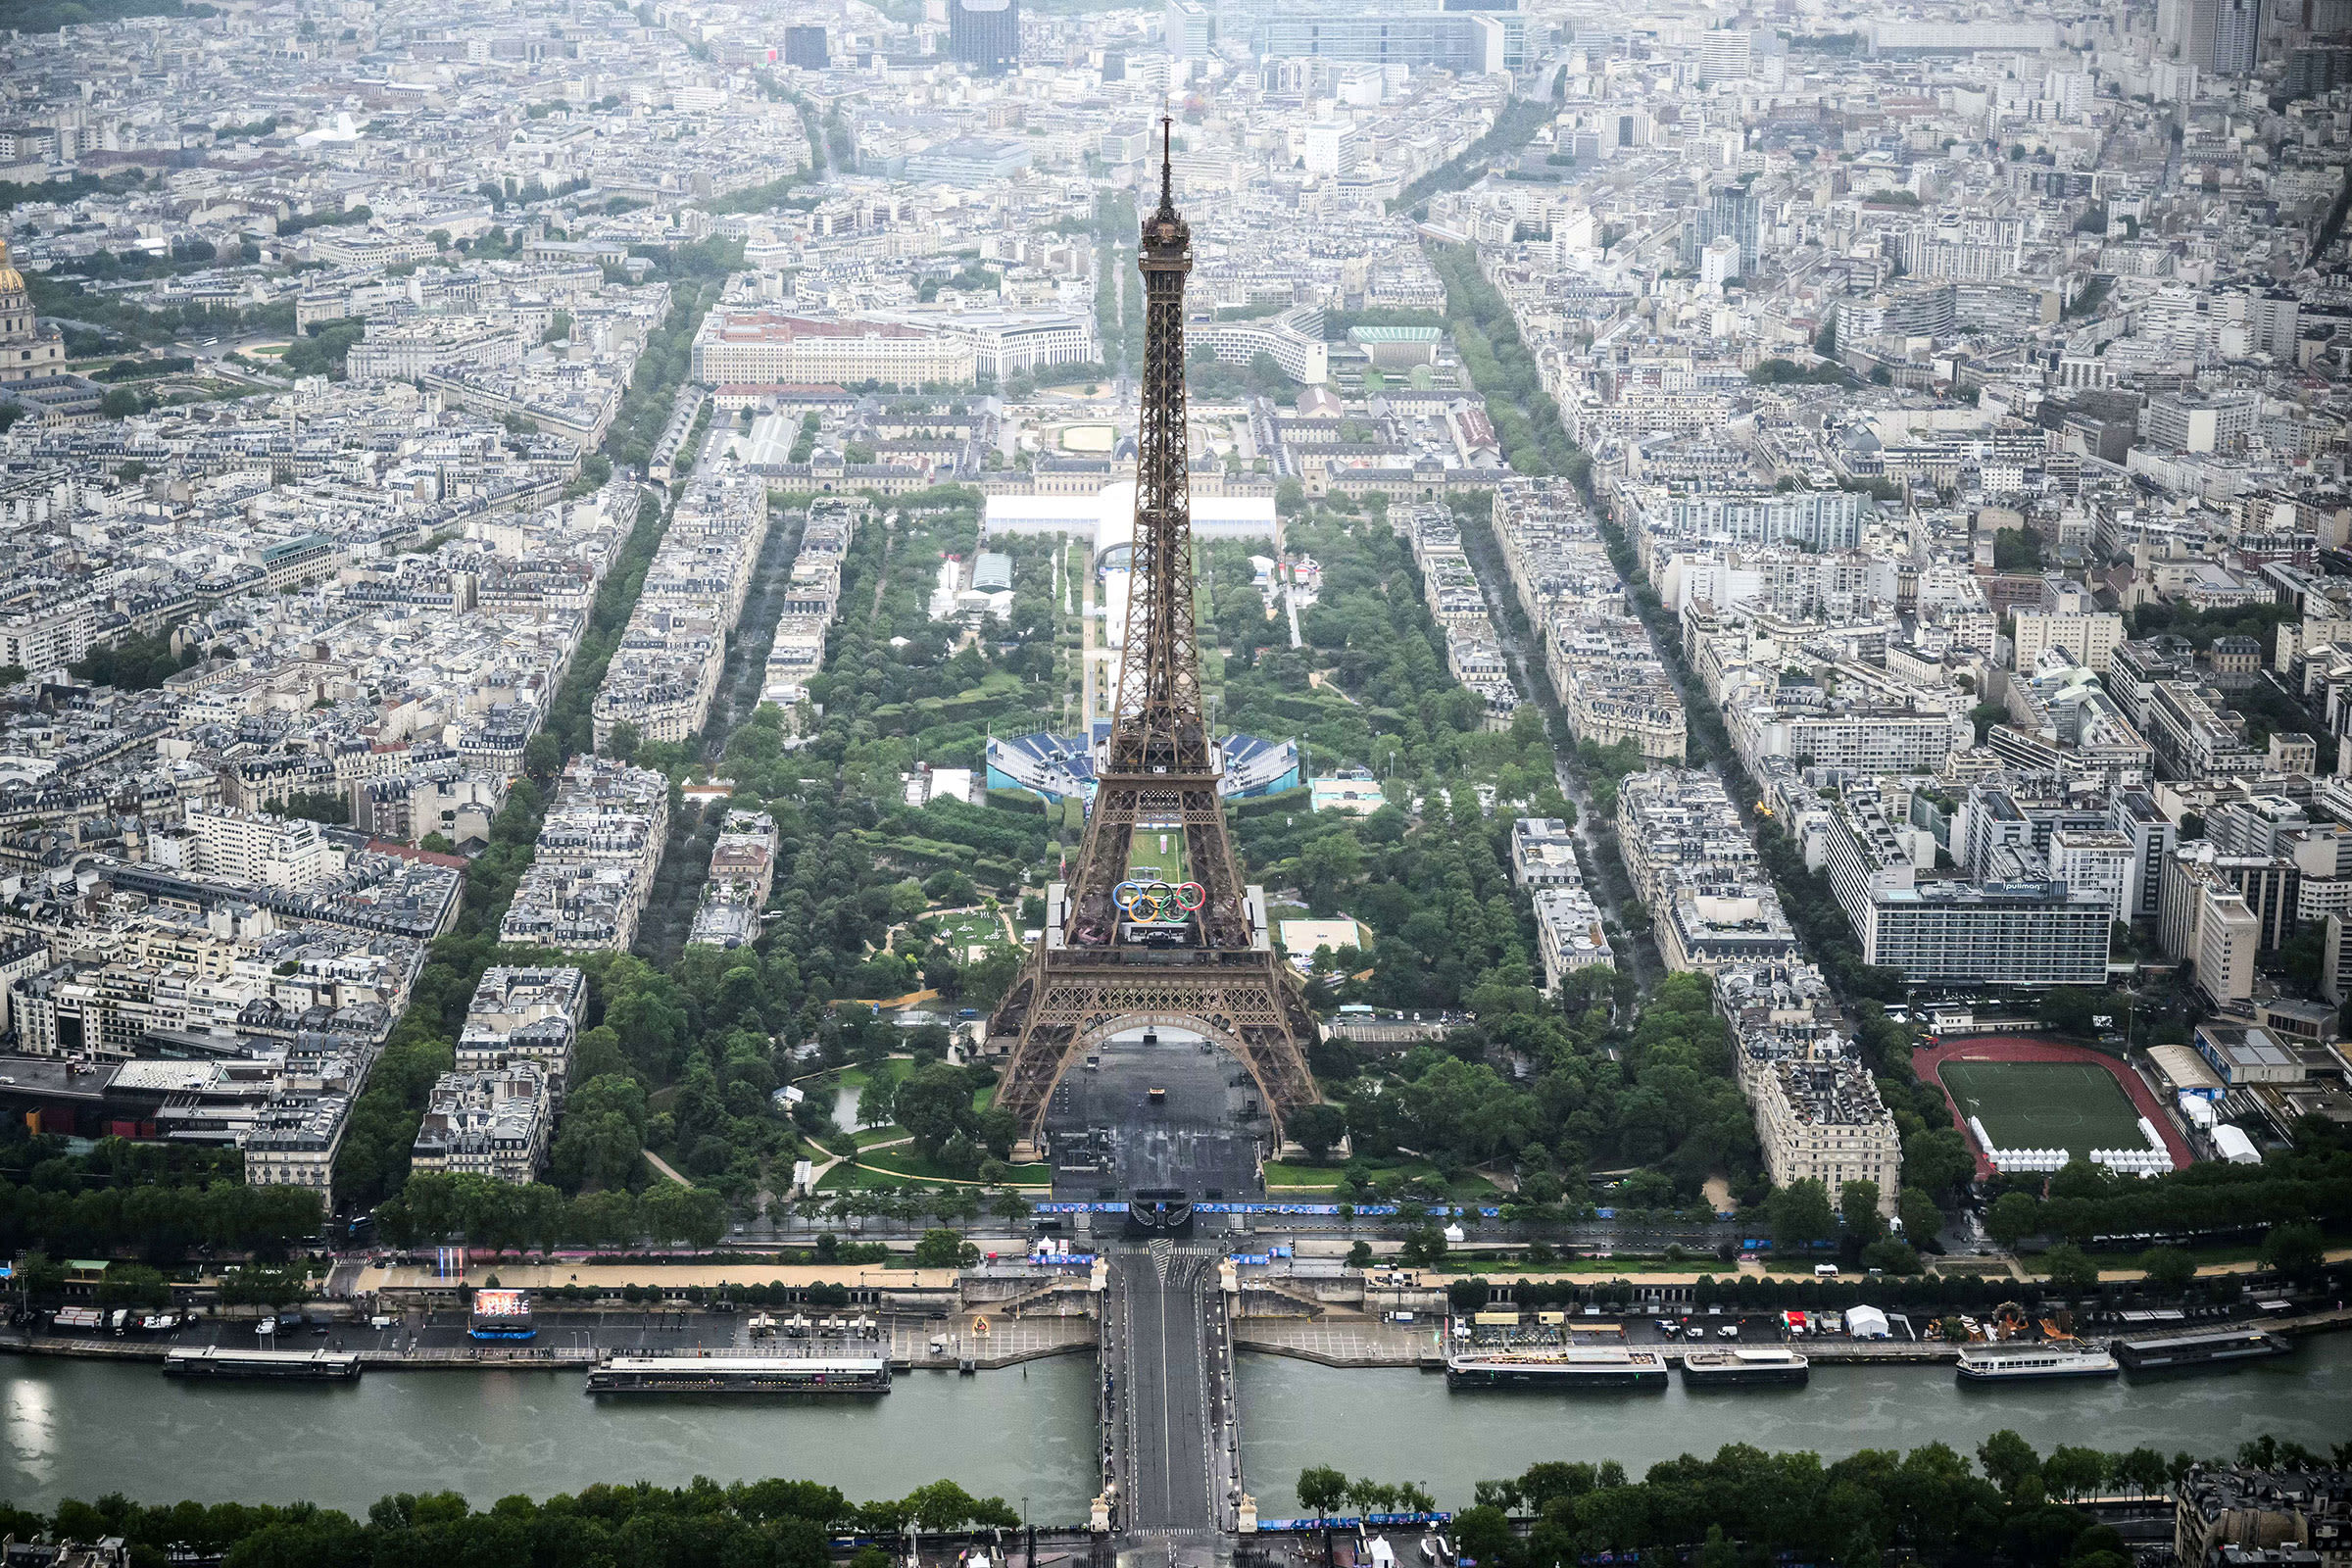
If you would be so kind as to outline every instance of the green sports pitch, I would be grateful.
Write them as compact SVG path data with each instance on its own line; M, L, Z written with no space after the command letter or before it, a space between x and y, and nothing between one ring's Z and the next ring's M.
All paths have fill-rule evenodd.
M2132 1102L2105 1069L2082 1062L2012 1062L1950 1060L1939 1065L1938 1076L1965 1117L1978 1117L1994 1146L2004 1149L2063 1148L2079 1158L2094 1149L2137 1149L2145 1146Z

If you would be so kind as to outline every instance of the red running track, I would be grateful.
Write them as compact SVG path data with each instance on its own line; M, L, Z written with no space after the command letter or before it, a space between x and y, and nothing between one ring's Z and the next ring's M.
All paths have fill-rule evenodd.
M1943 1040L1936 1046L1915 1048L1912 1060L1916 1076L1943 1094L1954 1124L1975 1153L1979 1178L1993 1175L1993 1168L1937 1070L1944 1061L1956 1059L2001 1062L2064 1062L2093 1065L2109 1073L2138 1112L2157 1129L2178 1168L2185 1169L2195 1157L2148 1085L2123 1061L2092 1050L2044 1040L2007 1036L1984 1036Z

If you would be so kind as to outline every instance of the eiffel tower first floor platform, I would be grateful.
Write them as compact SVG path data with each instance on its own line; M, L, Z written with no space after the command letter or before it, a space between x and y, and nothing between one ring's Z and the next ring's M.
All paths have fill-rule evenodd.
M1055 1086L1069 1070L1112 1037L1148 1029L1179 1030L1200 1035L1233 1057L1249 1075L1275 1124L1318 1099L1305 1053L1321 1033L1297 979L1265 937L1262 891L1249 888L1253 942L1247 950L1065 946L1060 928L1050 916L1044 935L989 1023L988 1050L1004 1060L996 1102L1018 1118L1021 1142L1016 1157L1035 1157ZM1049 895L1050 909L1060 906L1058 884Z

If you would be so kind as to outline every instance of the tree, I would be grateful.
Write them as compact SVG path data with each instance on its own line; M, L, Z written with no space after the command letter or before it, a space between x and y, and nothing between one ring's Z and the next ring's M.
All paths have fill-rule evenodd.
M1310 1160L1322 1161L1346 1133L1346 1115L1337 1105L1319 1102L1294 1111L1285 1129L1305 1151Z
M1518 1543L1507 1518L1498 1507L1489 1506L1472 1506L1458 1514L1455 1520L1456 1542L1460 1554L1482 1564L1505 1562Z
M2041 1462L2034 1448L2013 1430L2003 1429L1984 1440L1978 1447L1977 1456L1985 1476L2013 1500L2029 1480L2039 1480Z
M2317 1274L2325 1261L2324 1236L2316 1224L2296 1222L2273 1225L2265 1236L2260 1256L2264 1265L2290 1279L2301 1279Z
M2140 1260L2146 1284L2167 1295L2179 1295L2185 1291L2197 1276L2197 1264L2192 1254L2184 1249L2177 1247L2159 1247L2145 1251Z
M2090 1033L2094 1027L2092 1018L2117 1011L2113 996L2106 991L2082 987L2056 987L2049 992L2043 1004L2043 1019L2050 1027L2059 1032L2078 1035Z
M2109 1457L2098 1449L2061 1445L2056 1446L2040 1468L2045 1491L2070 1500L2087 1493L2095 1493L2111 1472Z
M106 417L121 419L140 413L141 404L137 393L125 387L117 387L108 391L101 400L100 411Z
M1803 1249L1814 1242L1834 1239L1838 1229L1825 1184L1816 1178L1803 1178L1774 1193L1769 1200L1775 1249Z
M2053 1288L2072 1294L2081 1294L2096 1290L2099 1284L2099 1270L2096 1262L2080 1248L2070 1243L2052 1247L2042 1257L2042 1267Z
M1902 1169L1916 1186L1931 1196L1948 1192L1969 1180L1976 1170L1975 1159L1959 1130L1946 1126L1914 1132L1904 1140Z
M1882 1196L1878 1183L1868 1179L1855 1179L1842 1183L1839 1190L1838 1209L1846 1232L1858 1238L1865 1246L1877 1240L1883 1231L1883 1221L1878 1209Z
M1906 1275L1919 1272L1922 1266L1917 1250L1906 1242L1890 1237L1886 1237L1868 1244L1862 1249L1860 1256L1864 1267L1889 1274Z
M915 1246L913 1260L916 1267L937 1269L961 1267L965 1262L966 1245L960 1233L948 1228L933 1228L925 1231ZM975 1259L978 1250L971 1249Z
M973 1118L970 1082L961 1069L946 1063L932 1063L901 1082L895 1097L896 1119L912 1138L919 1152L927 1159L938 1159L950 1139L959 1136Z
M2027 1237L2035 1234L2041 1227L2039 1202L2030 1193L2010 1192L1997 1199L1985 1213L1984 1230L2002 1248L2013 1250Z
M1296 1490L1300 1505L1312 1509L1319 1521L1345 1504L1348 1484L1347 1476L1337 1468L1328 1466L1312 1466L1301 1469Z
M1915 1247L1923 1247L1934 1241L1941 1228L1942 1214L1933 1198L1920 1187L1906 1186L1897 1195L1897 1214L1907 1240Z

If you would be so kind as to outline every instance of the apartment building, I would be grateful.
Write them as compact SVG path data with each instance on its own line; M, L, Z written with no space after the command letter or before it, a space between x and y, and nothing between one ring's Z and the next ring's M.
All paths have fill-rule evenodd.
M1572 832L1563 819L1523 817L1514 820L1511 842L1512 878L1514 886L1524 889L1582 885L1583 878Z
M529 967L496 965L485 969L471 1000L457 1045L456 1065L458 1071L476 1074L496 1070L514 1060L531 1060L546 1076L552 1098L559 1109L571 1077L576 1040L587 1010L586 975L574 966Z
M333 1166L347 1128L352 1101L347 1094L322 1094L275 1099L258 1114L251 1129L240 1139L248 1186L285 1185L303 1187L318 1194L323 1210L333 1212Z
M1581 885L1553 885L1537 888L1533 899L1539 932L1539 945L1544 968L1544 987L1547 994L1556 994L1565 976L1579 969L1614 965L1614 956L1601 923L1601 915L1593 900Z
M627 950L651 891L668 827L668 781L660 773L592 756L580 756L566 767L543 821L532 863L522 876L499 929L501 942L571 951Z
M342 870L344 856L325 841L317 822L218 806L193 807L185 813L192 854L191 873L201 878L244 887L264 887L298 893L318 886Z
M1805 1179L1820 1180L1835 1200L1844 1182L1866 1180L1878 1185L1881 1215L1891 1214L1900 1184L1900 1135L1866 1064L1832 1037L1809 1042L1803 1054L1768 1059L1752 1075L1752 1100L1759 1142L1768 1175L1778 1188Z
M547 1076L537 1062L517 1057L499 1068L476 1072L457 1071L442 1074L431 1090L413 1148L412 1172L471 1175L516 1185L533 1182L544 1167L555 1115Z

